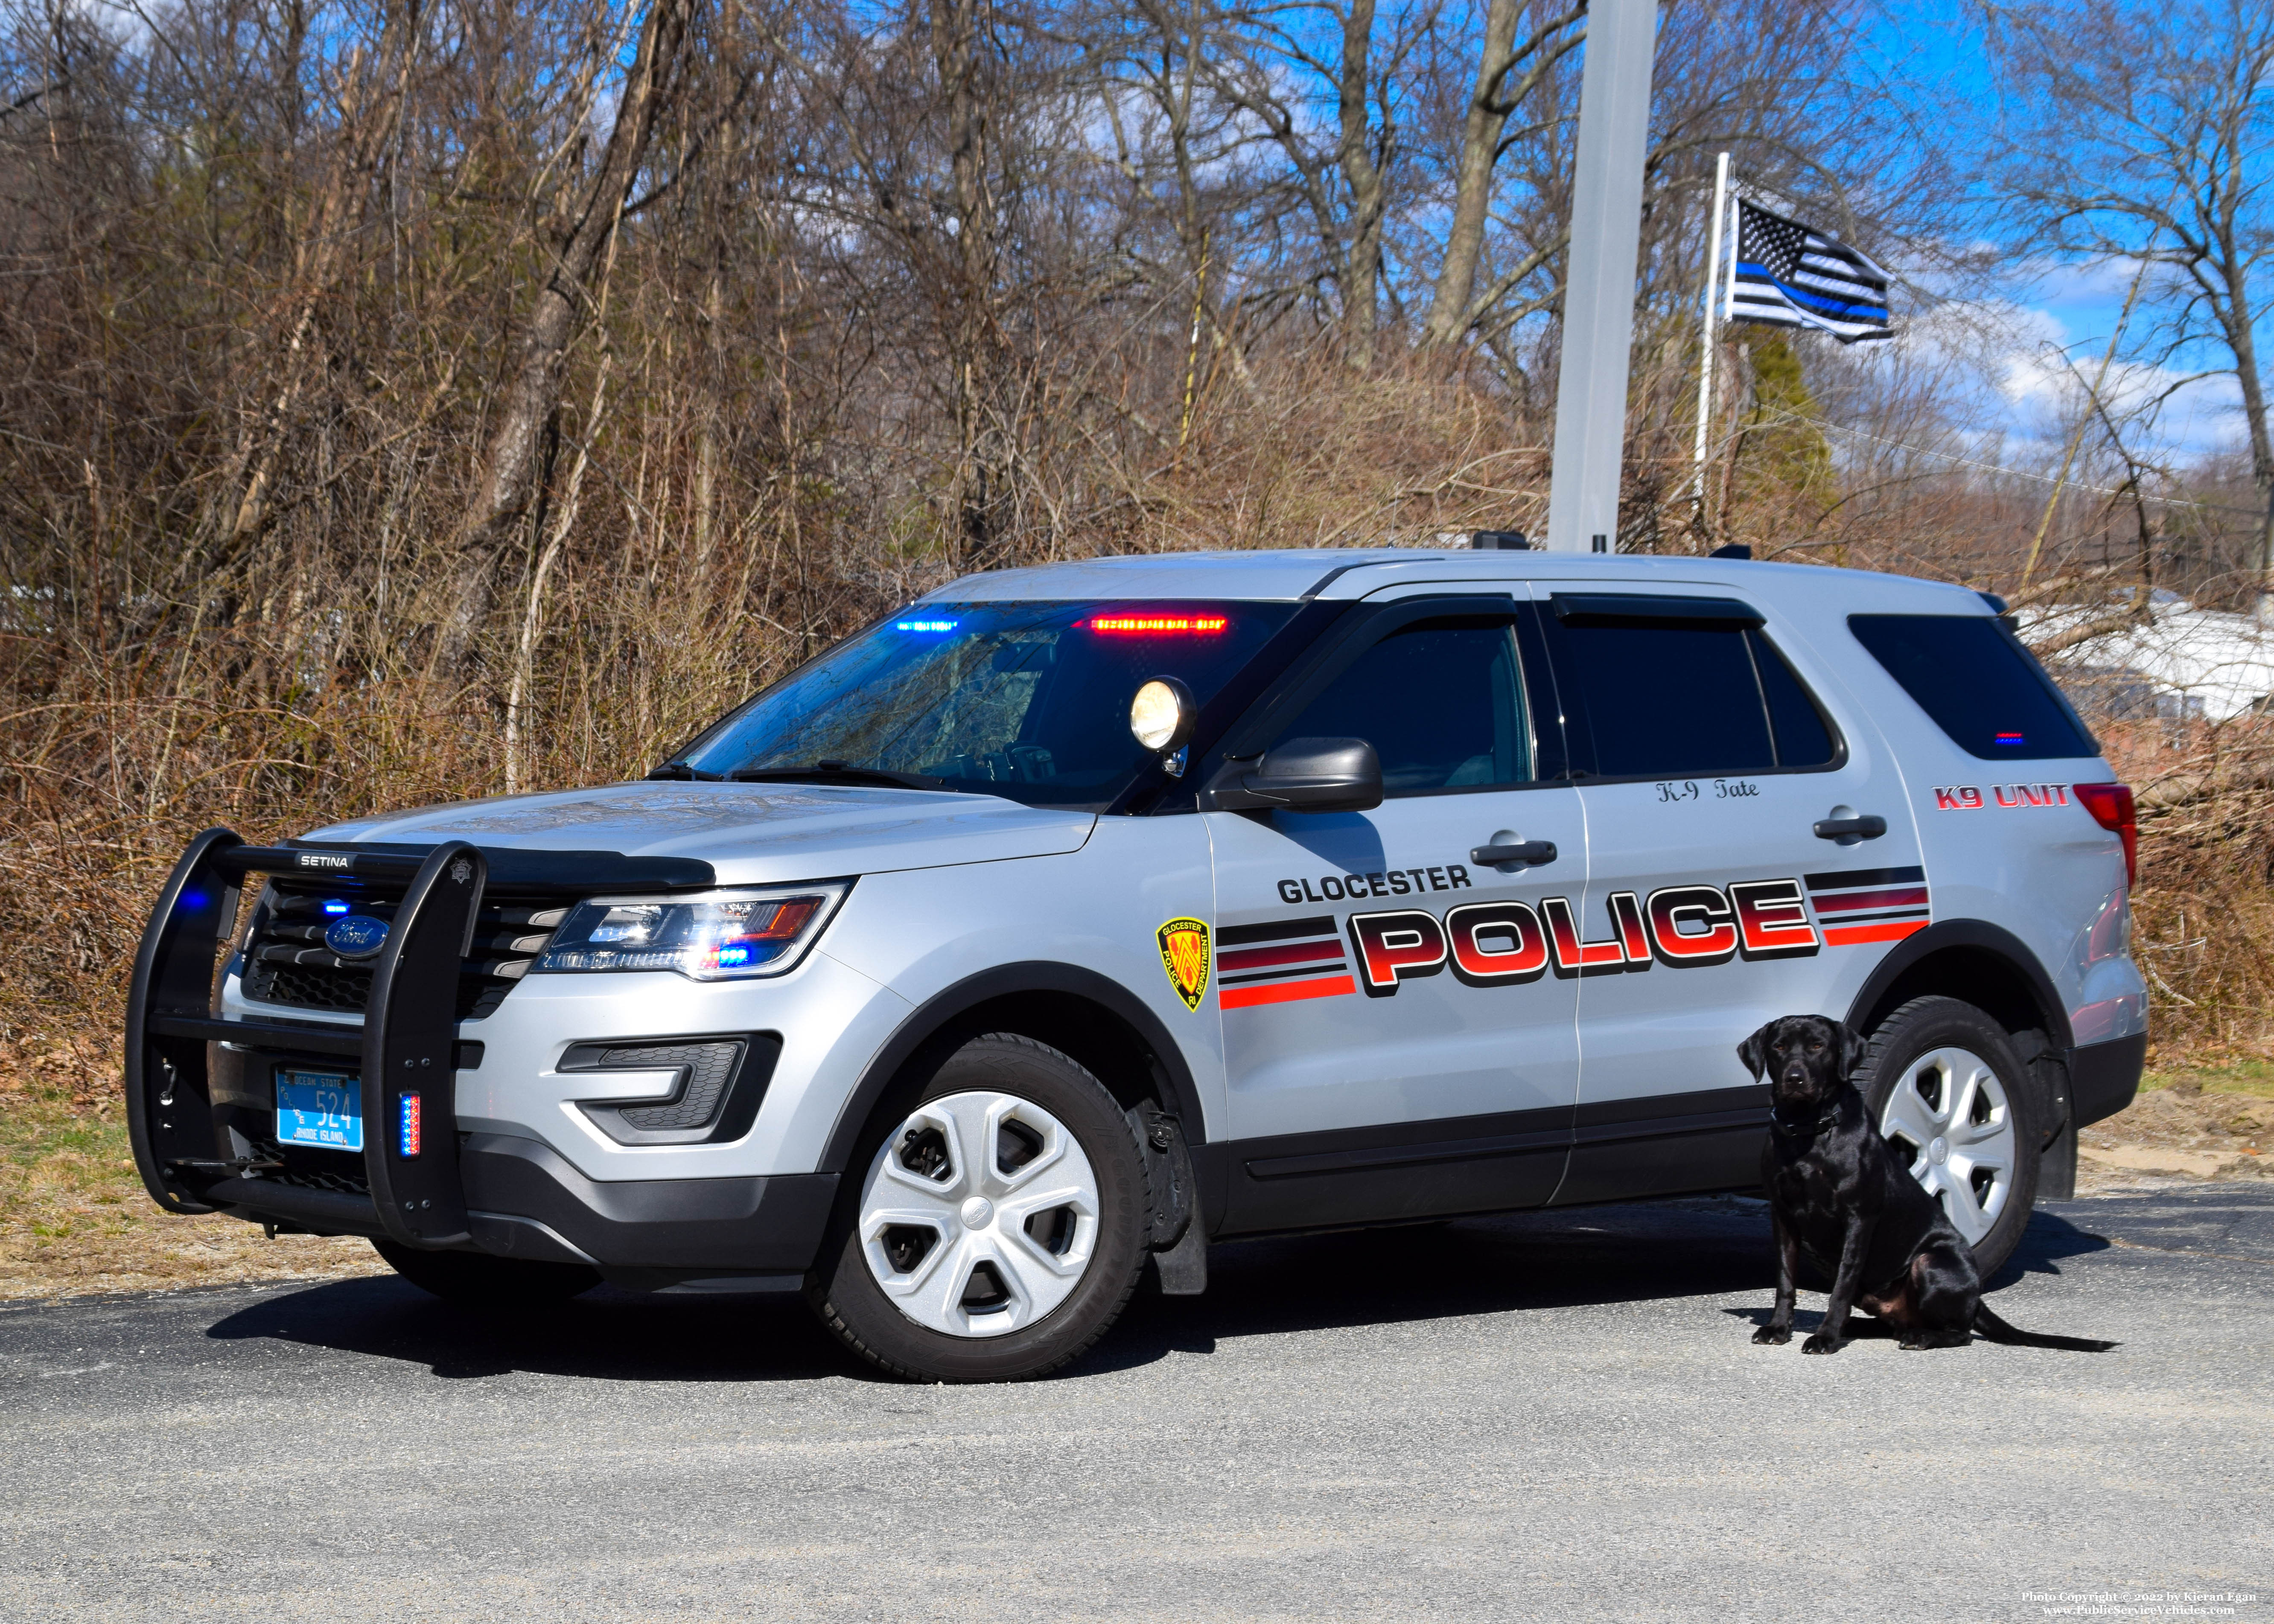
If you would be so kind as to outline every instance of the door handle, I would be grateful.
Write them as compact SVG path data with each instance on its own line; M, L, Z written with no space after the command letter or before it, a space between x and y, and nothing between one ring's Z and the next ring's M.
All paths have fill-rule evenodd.
M1813 824L1813 831L1817 838L1830 840L1872 839L1884 836L1887 831L1886 820L1876 814L1819 819Z
M1506 845L1487 845L1472 848L1471 861L1482 866L1496 867L1508 864L1542 865L1557 861L1558 850L1554 842L1543 840L1532 840Z

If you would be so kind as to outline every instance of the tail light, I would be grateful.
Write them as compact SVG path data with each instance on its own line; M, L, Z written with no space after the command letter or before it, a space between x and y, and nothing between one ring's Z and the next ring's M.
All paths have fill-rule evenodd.
M2100 783L2073 786L2076 798L2103 828L2120 836L2127 866L2127 889L2135 881L2137 867L2137 829L2135 798L2131 787L2121 784Z

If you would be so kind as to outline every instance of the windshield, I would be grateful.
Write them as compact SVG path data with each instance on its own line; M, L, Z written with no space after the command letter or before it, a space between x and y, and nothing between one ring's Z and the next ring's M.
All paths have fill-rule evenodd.
M1035 804L1100 810L1111 804L1152 759L1129 732L1129 708L1136 688L1156 675L1178 678L1204 705L1295 612L1292 603L1052 603L922 604L835 647L708 730L679 760L704 776L840 763L844 769L912 775Z

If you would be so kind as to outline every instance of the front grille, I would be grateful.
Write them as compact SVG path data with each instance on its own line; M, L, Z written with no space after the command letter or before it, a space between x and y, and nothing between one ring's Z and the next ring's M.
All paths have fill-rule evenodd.
M371 974L345 969L270 962L248 963L245 981L247 995L262 1002L329 1011L358 1011L366 1005Z
M305 882L272 882L265 891L245 944L242 981L245 996L259 1003L358 1014L367 1005L373 973L368 966L342 959L324 944L325 930L337 914L326 906L344 903L353 914L393 922L400 895L362 882L335 880L319 891ZM471 952L462 965L456 1015L459 1020L481 1019L493 1012L531 966L569 909L555 899L486 896L478 914Z

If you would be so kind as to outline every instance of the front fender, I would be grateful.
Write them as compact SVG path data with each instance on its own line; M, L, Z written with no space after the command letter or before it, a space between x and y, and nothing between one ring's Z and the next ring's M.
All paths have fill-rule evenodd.
M965 978L926 1000L902 1022L865 1069L846 1099L825 1147L818 1171L844 1173L865 1124L895 1078L926 1041L965 1011L995 999L1021 992L1056 992L1081 996L1106 1008L1136 1029L1159 1059L1171 1098L1163 1102L1180 1117L1189 1144L1205 1142L1205 1120L1190 1064L1159 1018L1127 989L1110 978L1077 966L1053 961L1037 960L1001 965Z

